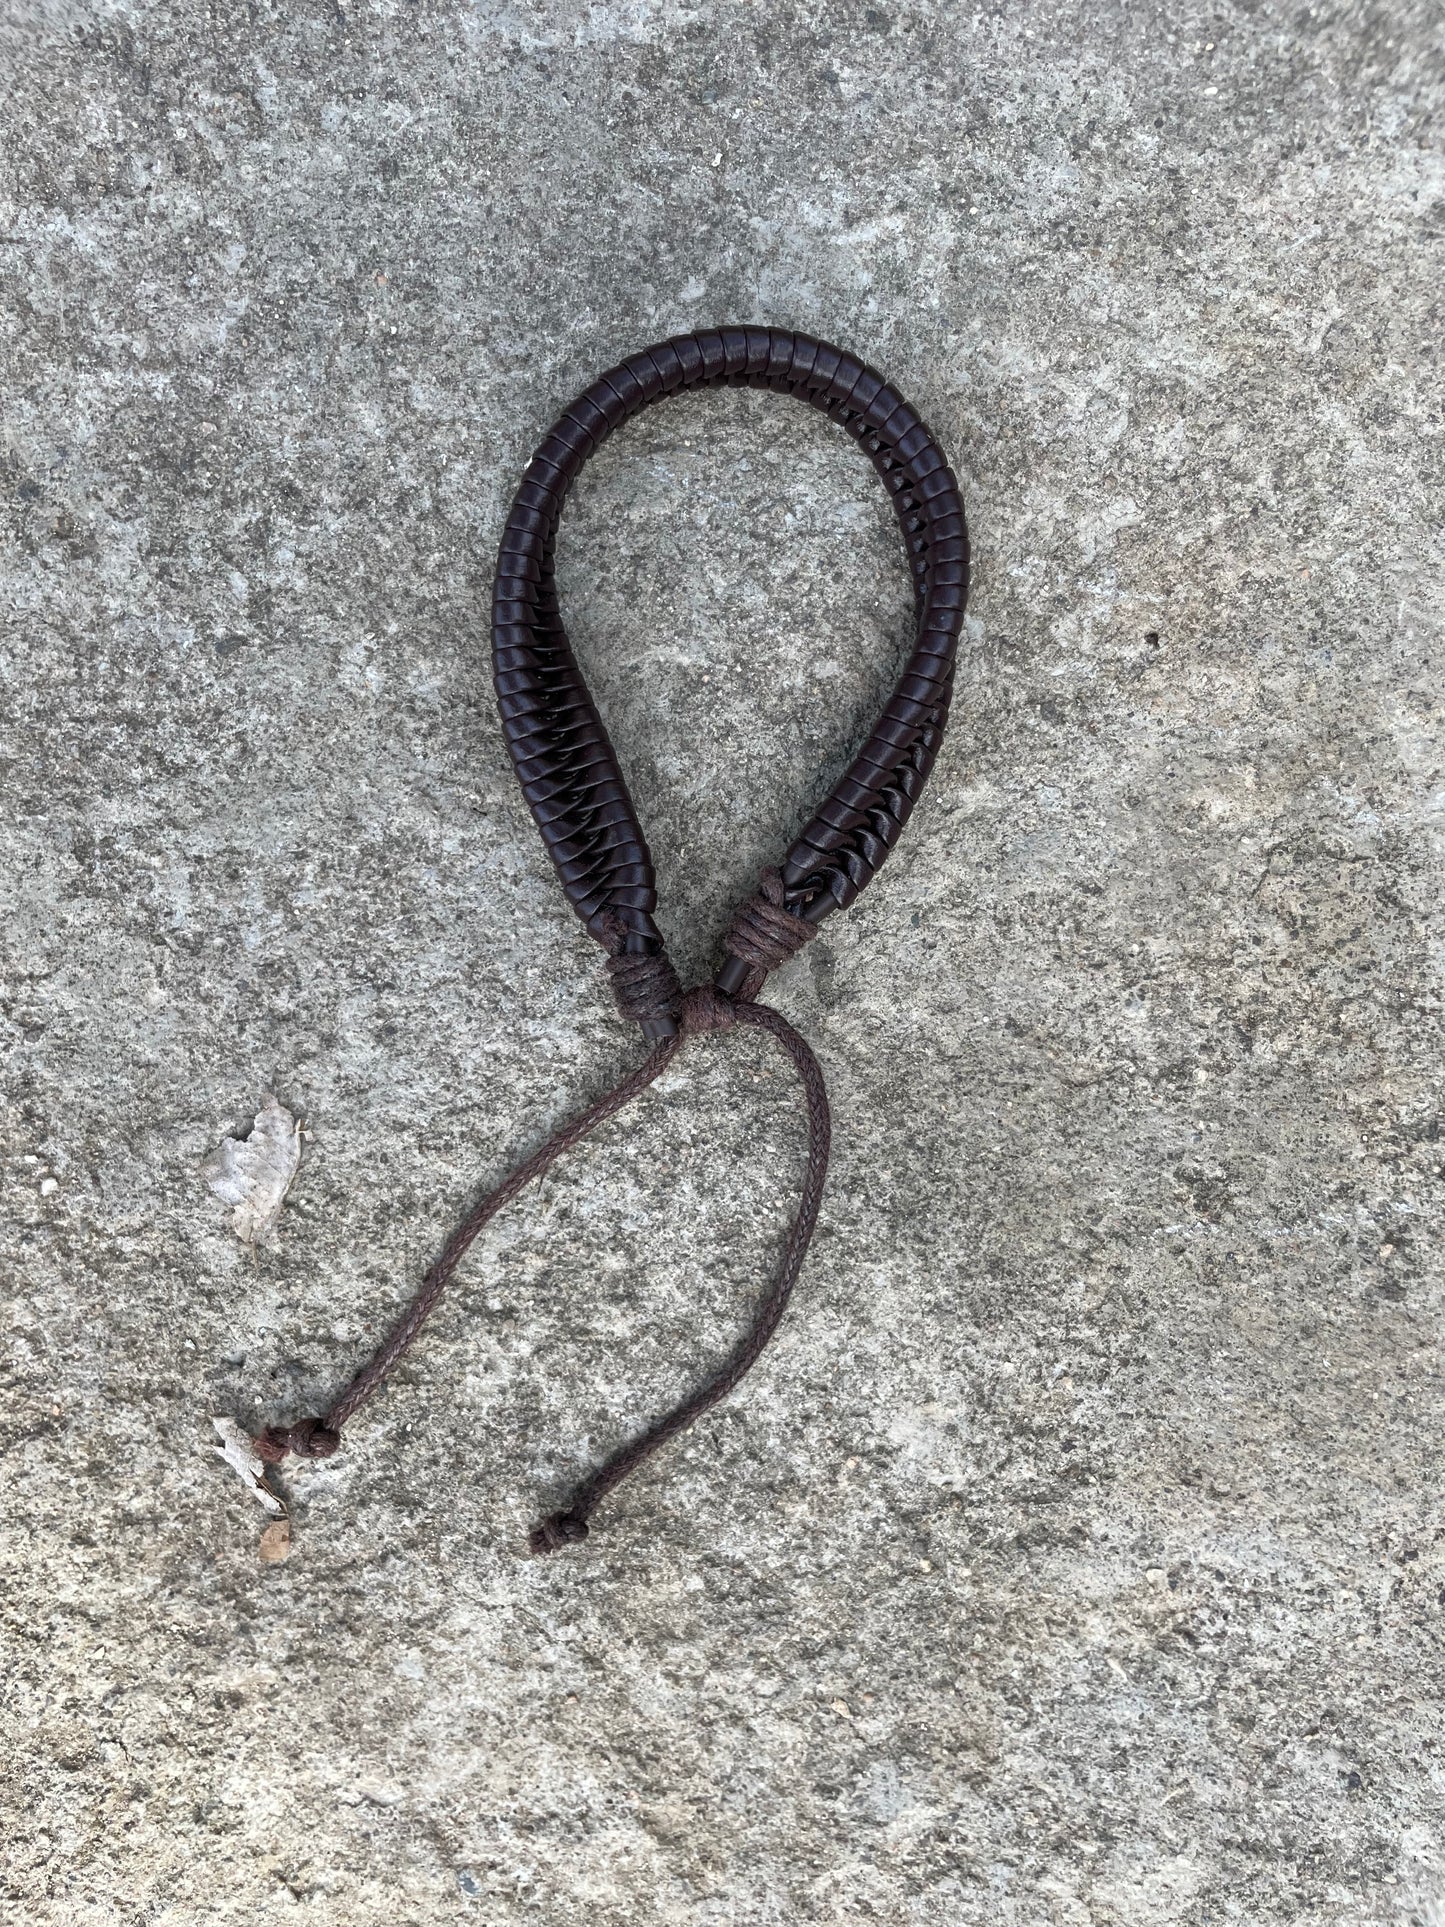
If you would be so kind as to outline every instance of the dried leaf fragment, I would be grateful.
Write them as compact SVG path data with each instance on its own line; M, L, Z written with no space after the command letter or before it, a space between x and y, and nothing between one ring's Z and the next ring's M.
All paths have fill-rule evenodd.
M264 1462L256 1455L252 1441L233 1418L214 1417L212 1423L222 1442L213 1449L238 1475L251 1494L275 1520L286 1520L286 1508L281 1500L264 1482Z
M301 1124L273 1095L268 1093L246 1139L226 1138L201 1166L213 1193L233 1206L232 1229L242 1242L253 1247L276 1223L282 1204L299 1167L301 1152Z

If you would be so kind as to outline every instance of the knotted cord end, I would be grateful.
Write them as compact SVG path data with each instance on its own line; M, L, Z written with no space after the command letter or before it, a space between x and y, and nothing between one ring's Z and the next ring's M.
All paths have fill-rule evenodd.
M718 976L719 986L730 996L754 999L768 973L784 964L818 934L817 926L787 910L781 874L774 868L764 872L757 891L738 911L724 944L728 958Z
M609 954L607 964L617 1008L623 1017L639 1023L654 1042L676 1034L683 1001L682 985L666 952L631 952L624 948L628 935L620 919L610 914L603 922L602 941Z
M329 1428L318 1418L306 1418L287 1426L269 1426L252 1441L255 1455L267 1463L278 1464L291 1454L301 1457L324 1459L333 1455L340 1449L342 1441L340 1432Z
M589 1536L589 1528L586 1516L575 1510L563 1510L548 1516L532 1528L528 1539L532 1556L544 1556L569 1544L580 1542Z

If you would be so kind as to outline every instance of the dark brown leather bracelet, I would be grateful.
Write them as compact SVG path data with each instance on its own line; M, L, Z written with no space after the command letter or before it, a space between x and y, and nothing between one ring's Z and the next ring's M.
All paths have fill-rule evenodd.
M533 1552L544 1553L586 1537L593 1508L630 1472L734 1388L760 1355L782 1317L814 1229L827 1165L831 1125L822 1074L808 1045L780 1013L755 1001L767 974L814 937L822 918L853 900L882 863L914 806L936 758L947 715L967 588L968 548L962 504L950 469L922 420L879 375L851 356L808 337L770 328L735 328L680 336L634 355L601 377L566 411L538 449L517 492L500 545L493 608L494 675L505 736L525 795L574 908L606 952L617 1006L653 1044L646 1061L549 1140L474 1207L436 1259L394 1330L324 1416L266 1428L254 1443L263 1460L329 1456L339 1448L343 1423L380 1388L435 1306L466 1250L499 1210L597 1125L617 1114L661 1074L688 1038L741 1024L773 1035L798 1070L809 1111L808 1155L802 1195L780 1266L744 1334L715 1375L600 1466L530 1535ZM613 750L573 655L558 608L554 574L555 537L567 492L588 457L623 421L665 395L715 385L749 385L796 395L845 426L861 444L892 494L915 582L917 643L877 726L827 800L733 921L714 985L683 992L653 918L657 898L651 859Z
M494 675L505 734L523 790L570 899L592 934L613 954L661 957L665 948L653 918L656 901L652 862L613 750L578 668L558 609L553 561L558 522L568 491L587 458L618 426L652 402L689 389L726 385L766 388L796 396L837 421L859 441L891 492L914 578L918 623L915 649L869 740L781 862L784 909L812 926L853 900L879 867L910 813L934 764L946 720L967 589L968 545L962 502L949 466L920 417L881 376L850 355L811 338L772 328L733 328L678 337L634 355L600 377L569 407L543 441L523 477L501 541L493 608ZM716 983L728 995L739 993L757 960L731 943ZM618 1000L653 1040L676 1033L676 1014Z

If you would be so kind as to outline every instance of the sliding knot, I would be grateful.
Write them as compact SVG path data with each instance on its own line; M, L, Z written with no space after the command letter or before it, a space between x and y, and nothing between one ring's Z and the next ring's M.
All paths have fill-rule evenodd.
M683 1000L682 1025L685 1036L695 1036L730 1028L736 1023L736 1013L733 1001L710 984L702 984L687 991Z
M342 1442L340 1433L325 1426L321 1420L307 1417L289 1426L269 1426L252 1443L257 1456L267 1463L279 1463L290 1454L317 1459L329 1458L339 1450Z
M543 1556L568 1544L578 1542L588 1537L589 1529L586 1517L576 1510L552 1514L533 1527L529 1536L530 1549L534 1556Z
M737 913L724 945L729 953L765 974L786 962L817 935L817 926L790 912L785 905L783 882L777 869L763 872L758 891Z
M620 919L609 915L604 924L602 940L609 953L607 964L617 1008L622 1016L642 1024L676 1020L682 1004L682 986L666 953L629 952L623 949L628 935Z

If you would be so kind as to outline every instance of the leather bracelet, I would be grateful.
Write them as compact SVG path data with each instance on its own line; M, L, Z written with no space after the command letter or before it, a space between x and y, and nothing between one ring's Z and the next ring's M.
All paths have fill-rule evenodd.
M808 1109L808 1149L802 1194L781 1262L745 1333L714 1375L585 1478L566 1503L532 1529L531 1548L541 1554L588 1537L590 1515L607 1492L741 1382L780 1322L815 1227L829 1154L831 1125L823 1076L807 1043L778 1011L756 1001L766 976L813 938L823 918L854 900L881 865L916 802L937 755L947 716L969 572L967 534L957 485L934 439L913 409L875 372L843 351L805 336L769 328L728 328L677 337L636 354L598 378L562 415L527 467L501 539L493 603L494 676L504 733L523 791L573 907L606 951L615 1001L653 1045L644 1062L544 1144L473 1208L434 1262L395 1328L323 1417L267 1427L253 1443L263 1460L329 1456L340 1447L342 1425L380 1388L434 1309L467 1249L494 1215L566 1151L648 1088L692 1037L741 1025L771 1034L797 1069ZM663 395L716 385L747 385L795 395L841 424L859 441L892 495L912 570L917 612L917 644L877 725L825 803L733 919L715 984L683 991L654 920L656 893L652 861L614 752L567 639L554 584L554 544L566 495L588 456L623 422Z
M522 788L573 907L610 954L662 957L652 862L613 750L573 655L560 614L554 579L554 543L565 497L586 460L617 427L657 399L695 388L724 385L758 387L796 396L841 424L858 440L891 493L913 575L917 610L916 646L871 736L781 862L782 908L810 926L852 901L876 872L909 816L936 758L948 710L967 587L968 545L962 502L949 466L921 418L880 375L843 351L808 337L770 328L731 328L678 337L633 355L598 379L569 407L544 439L523 476L500 545L493 608L494 675L503 727ZM730 942L717 986L730 996L739 992L758 959ZM675 1011L622 1005L652 1040L676 1033Z

